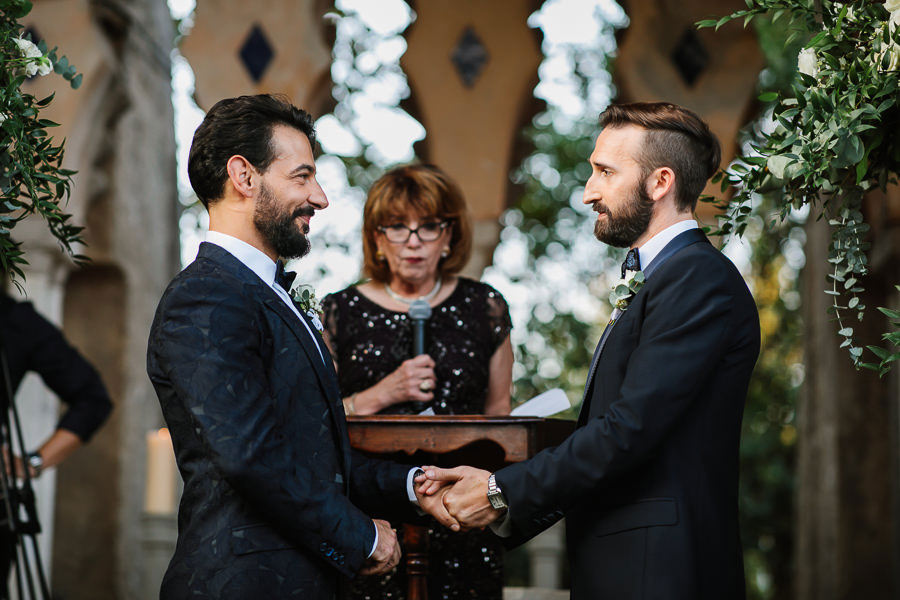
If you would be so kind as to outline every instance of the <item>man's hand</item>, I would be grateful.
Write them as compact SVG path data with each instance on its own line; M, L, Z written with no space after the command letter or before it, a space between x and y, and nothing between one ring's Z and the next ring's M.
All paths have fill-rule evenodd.
M429 514L442 525L454 531L460 531L461 527L457 520L451 516L444 505L443 501L444 493L449 489L448 485L441 482L435 482L443 489L443 493L434 493L427 495L420 492L418 488L415 491L418 503L420 508Z
M492 507L487 497L489 472L471 467L462 466L451 469L444 469L429 467L425 469L425 475L415 479L421 485L417 492L427 496L437 494L440 490L443 497L443 503L450 515L458 521L463 530L481 529L498 519L503 513ZM453 484L448 490L442 490L447 483Z
M401 552L397 537L396 532L386 520L373 519L378 533L378 541L374 552L360 571L361 575L377 575L389 573L398 565L401 557Z

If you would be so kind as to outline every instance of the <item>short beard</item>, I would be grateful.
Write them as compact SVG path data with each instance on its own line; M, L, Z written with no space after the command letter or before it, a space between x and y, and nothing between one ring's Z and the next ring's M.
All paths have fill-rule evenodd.
M621 214L614 214L605 206L601 204L598 213L606 213L607 217L604 222L598 218L594 226L594 235L600 241L611 246L623 248L632 246L637 239L646 231L651 220L654 206L654 202L644 190L641 181L636 186L629 201L621 208Z
M264 239L276 252L279 256L288 259L300 258L306 255L310 250L310 243L306 235L308 228L304 226L305 231L301 231L296 224L296 218L303 216L312 216L315 212L311 206L307 205L292 211L284 210L280 208L274 195L264 182L261 186L253 217L253 223Z

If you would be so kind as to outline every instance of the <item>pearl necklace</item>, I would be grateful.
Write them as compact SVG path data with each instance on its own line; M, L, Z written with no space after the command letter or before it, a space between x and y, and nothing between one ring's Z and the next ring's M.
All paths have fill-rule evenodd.
M388 283L384 284L385 291L391 298L397 301L408 305L417 300L422 300L428 302L436 296L440 290L442 285L442 279L439 278L430 292L416 299L410 299L402 296L393 291Z

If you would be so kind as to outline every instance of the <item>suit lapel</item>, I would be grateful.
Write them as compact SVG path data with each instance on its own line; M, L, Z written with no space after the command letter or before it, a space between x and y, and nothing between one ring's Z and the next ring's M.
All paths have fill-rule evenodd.
M264 298L264 303L279 315L293 333L300 343L312 364L317 378L326 398L333 423L339 434L339 438L345 466L345 473L348 473L349 449L345 446L349 439L342 407L340 403L340 394L336 384L336 375L324 342L317 332L315 328L311 326L309 331L278 295L266 285L268 293ZM311 336L310 330L323 350L324 360ZM298 313L303 314L298 307ZM300 317L305 320L305 316ZM345 476L345 481L349 478Z
M665 262L680 250L695 243L709 242L702 230L695 228L681 233L671 240L643 270L644 276L648 280L655 270L659 269ZM604 348L615 324L624 316L624 311L615 319L611 320L603 332L593 356L582 399L582 405L577 422L578 426L582 426L587 419L590 404L593 379ZM640 289L636 295L641 293Z
M345 485L349 486L350 458L349 447L344 448L345 443L349 445L349 435L336 373L330 352L323 338L315 326L310 322L309 318L295 301L295 306L312 333L324 356L324 366L326 377L326 385L330 384L329 404L334 422L339 432L345 464ZM306 334L306 338L311 337Z
M263 281L250 269L230 253L217 245L205 242L200 245L198 258L204 258L214 261L247 283L255 287L258 298L266 307L276 313L299 342L312 366L320 387L323 391L335 427L338 432L338 438L343 459L345 478L345 487L349 482L349 467L350 459L348 434L336 378L336 374L324 341L314 327L310 324L310 329L323 350L321 355L309 332L293 312L270 286ZM298 306L298 312L306 318Z

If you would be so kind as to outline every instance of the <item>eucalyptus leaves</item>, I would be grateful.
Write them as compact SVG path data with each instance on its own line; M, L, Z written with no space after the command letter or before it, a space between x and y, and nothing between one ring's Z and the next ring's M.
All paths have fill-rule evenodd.
M25 36L19 20L31 12L32 4L27 0L4 0L4 7L0 14L0 140L0 249L0 269L14 277L23 277L20 265L26 263L19 245L11 239L11 231L19 221L31 214L38 213L65 250L72 254L72 244L81 241L81 228L69 223L70 215L64 212L61 203L68 197L73 171L62 168L63 146L54 144L46 129L57 125L40 117L40 111L50 104L52 96L39 100L21 89L27 78L48 75L51 70L63 76L74 89L80 86L81 77L64 56L58 57L55 48L49 51L43 40L36 44ZM75 255L75 260L84 260L81 256Z
M628 278L624 278L620 280L612 286L609 300L614 307L622 311L626 311L634 296L646 281L642 271L630 271L632 275Z
M834 297L830 311L834 314L843 344L855 365L885 373L900 354L885 348L867 346L878 358L878 362L865 362L863 349L854 336L852 320L862 320L866 309L861 300L862 280L867 273L866 236L870 226L863 221L862 202L865 193L877 187L884 189L900 170L900 117L897 104L900 55L900 0L890 0L884 4L860 0L849 4L822 0L747 0L748 8L716 20L698 22L699 27L718 27L732 20L743 19L745 27L753 18L763 15L790 20L791 37L810 37L798 58L798 80L790 97L781 97L773 92L760 95L760 100L772 103L773 130L752 144L753 151L739 158L713 179L725 190L731 186L737 191L732 201L721 206L726 210L717 233L742 235L747 225L753 199L760 193L781 194L781 221L793 210L807 204L817 208L833 230L828 260L832 267L830 287L824 292ZM896 344L896 333L885 333L884 340ZM890 317L898 318L885 309L879 309Z
M324 330L321 320L321 316L323 313L320 300L316 296L315 291L311 286L302 284L294 287L290 290L290 295L299 308L307 315L312 323L320 333Z

